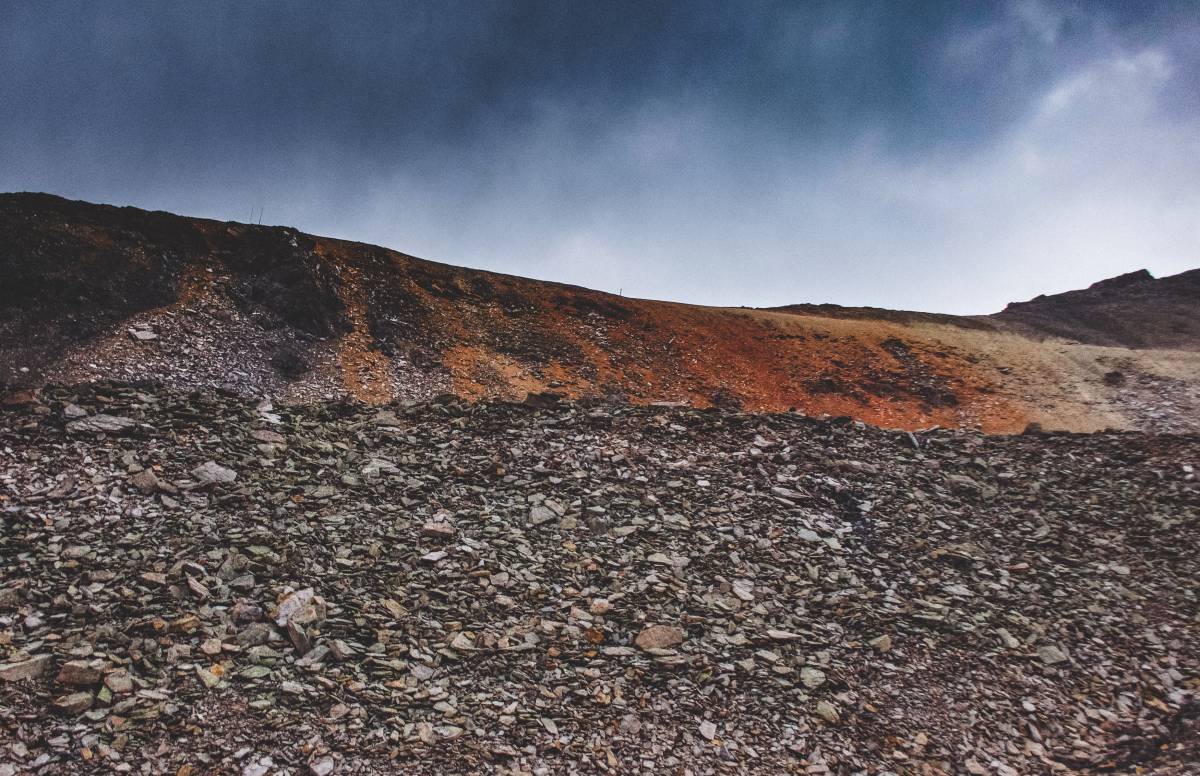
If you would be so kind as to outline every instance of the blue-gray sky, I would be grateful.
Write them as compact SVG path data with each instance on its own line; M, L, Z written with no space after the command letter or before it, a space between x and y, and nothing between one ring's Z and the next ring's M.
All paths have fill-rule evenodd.
M567 1L523 2L71 2L10 0L0 5L0 191L37 190L90 200L243 221L262 207L263 222L380 244L427 258L649 297L735 306L830 302L965 313L992 312L1008 301L1071 288L1142 266L1162 276L1200 265L1200 2L1189 1L987 0L972 2Z

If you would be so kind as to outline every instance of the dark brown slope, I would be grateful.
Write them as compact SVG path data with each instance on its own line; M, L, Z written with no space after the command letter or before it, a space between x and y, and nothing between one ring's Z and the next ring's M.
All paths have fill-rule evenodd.
M337 276L313 256L313 239L292 230L246 226L190 219L163 212L91 204L43 194L0 194L0 379L0 383L19 381L21 366L32 371L53 363L58 356L140 313L177 302L195 275L219 267L226 278L225 293L247 314L266 329L288 328L294 336L311 338L331 335L346 329Z
M1144 269L1095 283L1086 289L1051 295L1042 295L1026 302L1009 304L1003 311L991 317L1035 336L1054 336L1089 344L1137 348L1164 348L1200 350L1200 268L1158 279Z
M987 316L966 316L905 310L896 310L867 306L846 306L828 303L800 303L763 309L800 315L816 316L847 320L865 320L886 321L904 324L927 323L954 326L962 328L993 331L1001 328Z

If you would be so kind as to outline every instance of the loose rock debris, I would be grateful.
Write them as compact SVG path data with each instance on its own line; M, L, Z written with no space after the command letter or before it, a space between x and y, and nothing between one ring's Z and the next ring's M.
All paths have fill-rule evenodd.
M794 416L596 404L530 406L443 401L375 409L355 405L257 406L230 397L104 385L43 391L39 401L0 414L0 774L85 773L255 774L422 773L1191 773L1199 757L1200 611L1197 605L1200 437L1125 433L992 437L941 430L914 435Z

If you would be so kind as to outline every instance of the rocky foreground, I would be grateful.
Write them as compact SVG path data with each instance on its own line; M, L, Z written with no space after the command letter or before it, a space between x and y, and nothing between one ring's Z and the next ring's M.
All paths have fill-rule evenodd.
M446 401L379 409L346 404L275 408L221 396L102 386L44 390L36 402L0 413L0 774L113 772L186 774L574 772L651 773L1188 773L1200 756L1200 686L1199 437L1120 433L994 437L945 430L911 434L805 417L594 404L527 406Z

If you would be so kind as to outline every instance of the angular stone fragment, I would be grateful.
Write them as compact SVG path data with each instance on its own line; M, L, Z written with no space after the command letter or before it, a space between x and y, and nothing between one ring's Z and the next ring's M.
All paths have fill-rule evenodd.
M264 613L262 607L255 603L244 600L240 600L235 603L230 612L234 622L239 624L253 622L261 618Z
M397 474L399 470L397 466L389 461L381 459L371 459L361 470L361 475L370 482L381 478L385 475Z
M85 417L89 414L87 410L74 403L67 403L63 408L62 413L65 418L72 419L76 419Z
M769 639L780 641L795 641L805 638L802 634L797 633L780 629L768 629L766 634Z
M870 646L874 647L879 653L888 653L893 647L891 635L884 634L869 641Z
M836 707L828 701L824 700L819 700L815 707L816 714L828 723L836 723L839 719L839 715Z
M186 577L186 585L194 597L201 601L205 600L209 597L210 593L209 589L205 585L195 578L190 575Z
M103 675L101 668L90 665L85 661L77 660L67 662L62 665L55 681L60 684L79 686L92 686L99 683Z
M197 676L206 688L210 689L219 684L222 680L221 673L218 673L219 665L208 668L201 666L196 668Z
M237 634L236 641L239 646L245 647L256 646L264 644L269 640L272 631L270 627L264 623L252 623Z
M303 655L309 652L313 647L313 642L306 629L303 625L293 621L289 621L286 626L286 632L295 649L298 654Z
M464 632L458 632L453 638L450 645L454 649L460 651L472 651L476 649L474 640Z
M286 437L279 433L273 430L252 430L249 435L254 440L268 444L286 445L287 441Z
M1045 645L1038 648L1038 657L1047 665L1053 665L1068 661L1069 657L1062 650L1055 646L1051 645Z
M267 755L258 756L256 755L248 762L242 768L241 776L266 776L272 769L274 765L273 758Z
M128 418L102 414L97 414L70 421L66 425L67 430L72 433L100 433L117 434L132 429L137 425L135 421Z
M245 574L235 577L229 581L229 585L232 589L244 592L249 592L255 587L256 579L253 574Z
M61 696L56 698L52 705L55 710L60 713L72 716L81 714L91 708L94 702L94 695L89 691L81 691Z
M422 528L422 535L427 537L441 539L450 539L455 536L456 530L454 526L447 522L431 521L425 523Z
M547 507L542 505L537 505L532 508L529 513L528 522L530 526L538 526L556 519L557 515L554 511Z
M210 460L195 467L190 472L193 479L202 485L219 484L228 484L237 480L237 475L235 471Z
M159 488L159 481L153 470L149 469L144 469L130 478L131 484L140 491L147 494L153 493Z
M133 682L132 678L128 672L123 670L117 670L109 673L104 677L104 684L113 694L126 694L132 692L133 688Z
M281 599L272 615L277 625L285 626L289 620L311 604L316 596L313 588L306 588L301 590L290 592Z
M801 669L801 680L807 689L816 689L825 683L826 679L825 673L820 669L813 667L806 666Z
M353 649L344 641L340 639L335 639L330 644L330 655L335 661L342 662L350 658L355 654Z
M25 593L24 586L21 582L9 587L0 588L0 611L17 607L23 599Z
M52 656L48 654L43 654L21 661L4 664L0 664L0 680L8 682L15 682L35 678L42 675L50 664Z

